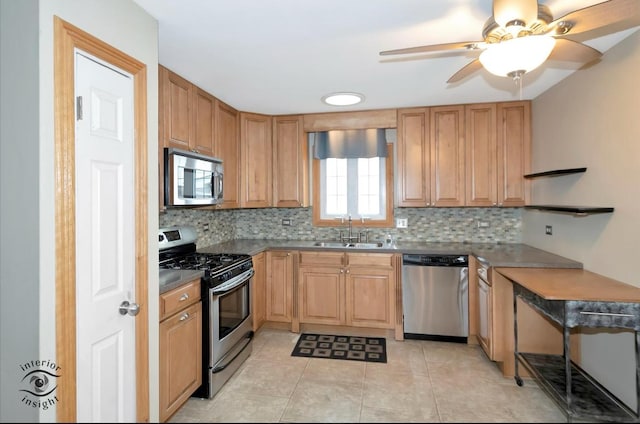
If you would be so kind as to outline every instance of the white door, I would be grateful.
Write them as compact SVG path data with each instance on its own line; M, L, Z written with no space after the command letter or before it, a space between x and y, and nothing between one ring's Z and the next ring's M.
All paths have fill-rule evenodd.
M75 147L76 205L76 273L77 418L78 422L132 422L136 420L135 317L129 314L122 315L118 309L123 301L135 303L135 264L134 135L133 80L132 76L85 53L76 50L75 59L76 133Z

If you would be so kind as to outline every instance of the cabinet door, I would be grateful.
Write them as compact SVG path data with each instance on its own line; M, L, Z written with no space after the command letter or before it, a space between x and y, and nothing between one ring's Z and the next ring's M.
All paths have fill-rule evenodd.
M529 101L516 102L498 103L497 107L498 119L498 202L498 206L523 206L530 202L530 192L529 181L522 176L530 173L531 137L531 126L530 105Z
M395 324L395 279L393 270L376 270L353 267L349 267L345 272L346 280L346 325L360 327L367 327L393 329Z
M466 143L466 206L497 206L497 144L496 121L496 107L495 103L467 105L465 109Z
M159 67L163 94L162 97L162 110L164 134L163 137L163 143L165 147L173 147L187 150L191 150L192 130L193 85L188 81L178 75L163 67Z
M463 206L465 201L464 148L464 106L448 106L446 107L435 107L430 109L430 140L431 162L431 202L433 206Z
M160 405L160 421L164 422L182 406L202 383L202 301L183 310L161 322L159 328L159 347L160 379L159 383Z
M344 324L345 320L344 306L345 304L344 296L345 292L344 283L344 270L341 268L327 267L323 268L311 268L301 267L299 271L298 285L299 297L299 317L300 323L310 323L334 325Z
M240 119L241 169L240 173L241 185L241 206L249 208L270 207L272 202L272 140L271 120L270 116L241 112Z
M253 266L255 272L252 283L251 298L251 311L253 322L253 331L257 331L262 325L266 319L266 271L265 252L252 256Z
M273 205L277 207L299 207L308 206L309 201L308 190L308 146L303 127L303 118L300 114L295 116L279 116L273 118L273 194L274 198Z
M193 143L192 141L193 149L198 153L210 156L214 156L215 119L215 98L201 89L194 87L194 118Z
M407 207L422 207L430 205L430 164L429 133L429 108L424 108L398 109L397 129L398 173L397 181L398 187L397 205Z
M216 99L215 106L215 113L216 125L215 123L216 137L213 155L223 160L224 173L223 190L223 202L219 207L226 208L239 208L239 198L240 177L239 173L240 165L240 148L238 126L238 111L222 102Z
M266 297L266 319L269 321L288 322L292 321L293 270L294 257L291 252L283 251L269 251L267 254L267 274Z

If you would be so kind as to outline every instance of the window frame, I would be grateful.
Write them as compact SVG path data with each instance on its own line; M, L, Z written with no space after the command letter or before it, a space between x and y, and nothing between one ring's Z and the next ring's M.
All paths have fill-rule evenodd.
M354 218L352 222L352 227L383 228L393 227L394 221L394 217L393 213L394 207L393 174L394 165L393 148L393 143L387 143L387 154L385 167L386 203L385 208L386 214L386 218L382 220L365 219L364 223L358 218ZM343 225L335 219L325 219L321 218L322 203L320 173L320 159L313 158L312 171L313 196L312 211L313 209L312 217L313 225L321 227L339 227Z

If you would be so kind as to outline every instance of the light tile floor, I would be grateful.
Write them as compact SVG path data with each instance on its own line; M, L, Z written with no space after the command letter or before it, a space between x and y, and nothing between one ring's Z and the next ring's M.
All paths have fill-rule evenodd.
M387 339L387 364L353 361L294 357L290 356L299 335L283 330L263 327L256 334L252 354L212 400L192 398L168 421L173 423L188 422L354 422L566 422L565 416L533 380L525 380L524 386L518 387L513 378L504 378L495 364L488 359L477 345L412 340L398 341Z

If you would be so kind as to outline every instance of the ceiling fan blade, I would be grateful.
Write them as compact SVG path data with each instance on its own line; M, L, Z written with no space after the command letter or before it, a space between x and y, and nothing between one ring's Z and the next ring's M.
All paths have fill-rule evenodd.
M419 53L461 49L474 50L482 49L485 43L482 41L470 41L466 42L450 43L421 46L399 49L382 51L378 54L383 55L391 55L400 54Z
M562 38L564 39L557 39L555 46L548 59L553 60L568 61L575 62L588 63L598 59L602 56L601 52L587 45L571 40Z
M459 81L479 70L482 69L482 65L478 58L470 62L458 71L447 80L447 83L454 83Z
M640 1L636 0L611 0L573 11L551 22L548 27L559 35L563 35L567 34L574 35L611 26L609 33L612 33L640 25Z

